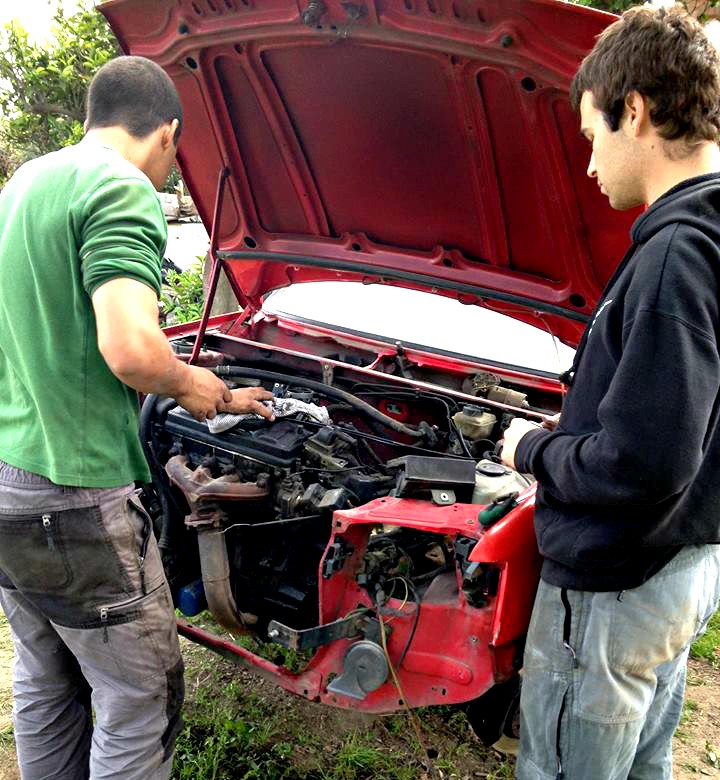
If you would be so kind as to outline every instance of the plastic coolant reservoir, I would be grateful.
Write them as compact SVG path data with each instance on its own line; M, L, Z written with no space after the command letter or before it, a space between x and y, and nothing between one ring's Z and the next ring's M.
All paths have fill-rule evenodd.
M477 463L475 473L475 486L472 498L472 503L479 504L487 504L499 497L515 492L522 492L533 483L531 479L504 465L488 459L483 459Z

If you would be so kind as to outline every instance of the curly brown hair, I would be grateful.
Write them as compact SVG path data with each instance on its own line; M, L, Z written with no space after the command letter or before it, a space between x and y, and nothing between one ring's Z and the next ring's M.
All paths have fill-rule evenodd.
M584 59L572 82L570 98L573 106L577 112L583 92L591 91L596 109L601 110L611 130L618 130L624 110L624 101L629 92L636 91L651 102L650 118L662 138L669 141L684 139L690 146L705 141L719 142L720 138L720 55L708 38L701 24L679 6L671 9L636 7L627 11L600 35L593 49Z

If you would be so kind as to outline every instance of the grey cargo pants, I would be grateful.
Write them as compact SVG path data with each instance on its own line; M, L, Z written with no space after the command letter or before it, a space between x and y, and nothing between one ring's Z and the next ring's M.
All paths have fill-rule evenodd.
M672 780L672 737L682 713L687 659L691 642L702 632L718 606L720 595L720 544L684 547L667 565L640 587L620 592L591 592L562 589L540 582L526 644L521 702L521 743L516 776L520 780Z
M13 673L14 728L22 780L104 780L165 780L169 777L184 693L183 672L173 606L150 521L130 487L107 489L87 489L56 486L43 477L0 463L0 602L10 623L15 650Z

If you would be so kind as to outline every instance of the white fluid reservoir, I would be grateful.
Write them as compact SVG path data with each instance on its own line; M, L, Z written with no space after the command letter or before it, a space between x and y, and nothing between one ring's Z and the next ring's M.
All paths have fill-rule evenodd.
M488 504L497 498L516 492L522 492L532 484L532 479L500 463L487 459L483 459L477 463L475 473L475 487L473 492L472 503L479 504Z

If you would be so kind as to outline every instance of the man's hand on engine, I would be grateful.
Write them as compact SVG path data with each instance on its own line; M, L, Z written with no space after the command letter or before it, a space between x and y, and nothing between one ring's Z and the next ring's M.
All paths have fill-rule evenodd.
M174 395L177 402L191 414L196 420L201 421L214 418L218 410L222 411L224 406L232 401L232 393L222 380L207 369L191 366L183 367L184 374L183 376L182 391Z
M237 414L244 414L255 413L271 421L275 419L274 415L271 409L261 402L273 398L272 393L260 387L253 388L244 388L231 391L232 399L231 401L218 405L218 412Z

